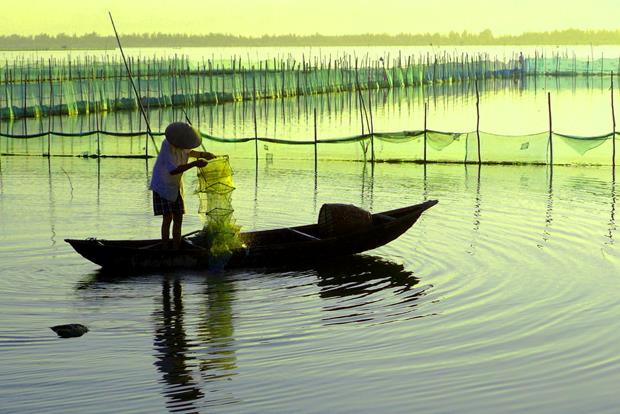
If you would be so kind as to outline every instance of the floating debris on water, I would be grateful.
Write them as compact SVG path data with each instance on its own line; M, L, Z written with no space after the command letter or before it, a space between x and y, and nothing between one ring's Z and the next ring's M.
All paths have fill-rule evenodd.
M49 328L54 331L58 336L63 338L80 337L90 330L85 326L81 324L68 324L64 325L56 325Z

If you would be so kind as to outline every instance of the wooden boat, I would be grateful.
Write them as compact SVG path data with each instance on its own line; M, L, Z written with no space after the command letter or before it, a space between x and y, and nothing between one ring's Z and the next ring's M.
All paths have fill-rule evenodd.
M328 234L324 225L316 224L268 230L245 232L239 234L245 246L233 251L224 263L214 263L209 257L208 250L193 242L196 232L184 236L182 248L178 250L164 249L159 240L103 240L91 238L82 240L72 239L64 239L82 256L104 268L149 268L194 267L204 268L217 267L235 268L244 267L268 267L322 260L363 252L385 245L400 236L414 224L424 211L437 204L437 200L430 200L420 204L373 214L369 225L345 233Z

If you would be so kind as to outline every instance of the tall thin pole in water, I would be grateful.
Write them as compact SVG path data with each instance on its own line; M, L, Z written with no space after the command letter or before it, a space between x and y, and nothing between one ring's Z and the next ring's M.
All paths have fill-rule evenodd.
M97 157L101 156L100 135L99 115L98 108L98 103L99 102L95 103L95 109L96 107L94 114L95 117L97 134L96 133L97 141Z
M548 94L548 107L549 129L549 135L548 142L550 154L550 159L551 171L553 168L553 146L552 133L553 135L552 128L552 121L551 100L551 96L549 91Z
M480 115L479 104L480 100L479 97L478 82L476 79L475 83L476 101L476 110L477 116L476 125L477 145L478 163L480 166L481 162L481 158L480 137L480 131L479 127L480 121Z
M110 19L115 35L117 42L128 76L130 83L136 97L140 111L145 121L147 129L147 138L145 144L145 157L148 158L148 137L150 136L156 151L156 153L160 153L155 142L151 129L149 121L143 106L142 101L137 90L126 58L113 20L111 12L109 12Z
M427 162L427 111L428 105L426 101L424 103L424 154L424 164L428 163Z
M613 77L614 75L612 70L611 75L611 101L612 123L613 128L612 131L612 165L615 170L616 145L615 141L616 129L615 109L614 106L614 86Z
M52 74L51 57L48 61L49 78L50 86L50 96L48 110L48 134L47 145L48 149L47 156L51 158L51 133L52 119L53 97L53 87Z
M256 164L258 167L258 140L257 125L256 102L256 87L255 76L255 72L253 69L252 73L253 91L253 114L254 130L255 152L255 156Z
M317 115L316 108L314 108L314 163L315 175L317 171Z
M371 144L371 162L374 163L375 161L374 134L374 124L372 108L372 100L371 89L368 85L368 81L367 83L368 95L368 108L370 116L370 122L369 129Z

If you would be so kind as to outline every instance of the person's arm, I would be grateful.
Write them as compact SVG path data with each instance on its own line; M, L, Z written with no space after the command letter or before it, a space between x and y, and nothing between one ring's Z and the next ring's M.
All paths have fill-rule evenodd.
M189 152L189 156L195 158L201 158L209 160L216 158L217 157L213 154L209 152L203 151L195 151L193 150Z
M207 165L207 161L203 159L198 159L198 160L185 164L179 166L170 172L171 175L175 175L180 174L194 167L198 167L201 168Z

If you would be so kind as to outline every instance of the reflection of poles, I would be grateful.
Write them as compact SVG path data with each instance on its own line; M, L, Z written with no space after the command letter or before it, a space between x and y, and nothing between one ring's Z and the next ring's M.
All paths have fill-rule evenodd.
M318 164L317 143L318 139L317 134L317 121L316 108L314 108L314 188L313 199L314 213L316 214L317 201L318 185Z
M314 179L314 183L313 202L313 212L315 215L316 217L317 207L318 187L318 174L315 170Z
M474 203L473 216L473 229L472 239L470 245L470 249L467 253L471 255L475 254L476 245L476 241L480 227L481 223L481 172L482 164L478 164L477 166L476 187L476 191ZM468 169L467 164L464 164L465 170L465 179L467 182L468 176Z
M425 163L423 166L423 199L424 201L428 200L428 183L427 170L427 166Z
M56 243L55 239L56 235L55 230L55 202L53 194L53 184L51 168L51 157L48 157L47 162L48 160L48 197L50 213L50 229L51 235L50 239L52 243L51 245L54 246Z
M477 171L476 192L475 204L474 211L474 231L478 231L480 227L481 207L481 196L480 192L481 188L481 170L482 166L479 162Z
M611 194L611 208L609 226L609 231L608 236L611 242L613 242L613 233L616 229L615 220L616 195L616 188L615 169L612 170Z
M182 288L180 282L177 278L174 282L172 299L170 292L171 288L169 279L164 279L162 289L162 310L155 314L158 325L155 332L154 345L156 353L156 367L160 371L167 386L164 394L168 401L167 408L176 410L183 408L195 409L194 402L204 396L193 378L187 362L189 345L183 323L184 316L182 298Z
M97 158L97 207L101 206L100 205L100 201L101 173L101 158Z
M552 215L553 209L553 173L551 168L551 172L548 178L549 182L547 194L548 194L547 198L547 202L545 218L545 228L543 232L543 242L547 242L549 238L549 228L553 221ZM540 244L539 247L543 247Z
M371 163L371 173L370 186L369 193L370 197L369 204L369 210L373 211L374 197L374 179L375 167L374 163L375 162Z
M371 211L372 209L374 194L374 165L367 166L367 163L362 163L361 190L360 198L361 198L360 204L367 206ZM368 168L370 168L370 174L368 174Z

